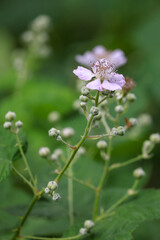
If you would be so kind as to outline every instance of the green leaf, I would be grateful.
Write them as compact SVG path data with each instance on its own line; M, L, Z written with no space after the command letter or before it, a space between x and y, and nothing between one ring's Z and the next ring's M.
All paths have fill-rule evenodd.
M115 210L113 215L105 219L98 222L97 223L91 235L86 238L88 240L92 239L93 240L105 240L103 239L112 240L129 240L133 239L132 236L132 232L143 222L147 220L151 220L160 219L160 190L145 190L134 200L121 206Z
M11 170L12 166L11 161L6 160L4 159L0 159L0 182L8 176Z

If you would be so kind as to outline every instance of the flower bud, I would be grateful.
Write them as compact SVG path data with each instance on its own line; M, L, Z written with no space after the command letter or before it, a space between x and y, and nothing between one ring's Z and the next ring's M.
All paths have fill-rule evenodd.
M154 145L151 141L147 140L145 141L144 142L142 148L142 152L144 157L147 157L150 152L151 152L154 147Z
M62 134L64 138L71 138L75 133L74 129L70 127L66 127L68 128L64 128L62 131Z
M92 106L90 110L90 113L94 116L98 115L99 113L99 108L97 107Z
M6 129L10 129L12 125L12 123L8 121L6 121L5 123L4 121L3 127Z
M57 154L53 153L52 155L51 153L50 159L53 161L57 161L58 159L58 158Z
M86 109L86 102L80 102L80 106L84 109Z
M123 126L119 126L117 129L117 135L122 136L125 134L125 128Z
M101 150L105 150L106 149L108 144L107 143L106 141L102 140L101 140L97 142L97 147Z
M58 156L57 157L61 156L63 153L64 152L60 149L55 149L54 153Z
M89 89L84 86L81 88L81 94L85 96L86 96L90 93Z
M122 105L118 105L115 107L115 111L118 113L120 113L124 112L124 107Z
M137 119L135 118L130 118L129 121L131 125L132 126L136 126L137 124Z
M48 156L50 153L50 149L47 147L43 147L39 149L39 156L44 158L48 157Z
M134 170L133 175L136 179L138 179L142 178L146 175L145 171L141 168L138 168Z
M14 112L8 111L5 116L5 120L9 121L13 121L16 117L16 113Z
M77 155L77 157L79 157L83 155L85 155L86 151L84 147L80 147L78 150Z
M114 97L114 92L108 90L104 90L103 89L102 94L108 96L106 97L110 98Z
M92 229L94 226L95 225L93 221L91 220L86 220L84 223L84 227L88 230Z
M53 201L56 201L60 199L61 197L59 193L57 193L53 192L53 196L52 197Z
M126 97L128 101L133 102L137 99L136 98L135 94L131 93L128 93Z
M160 134L158 133L154 133L156 134L151 134L150 137L150 141L155 144L156 144L160 143Z
M56 137L57 142L58 141L62 141L62 137L60 135Z
M85 228L81 228L79 232L81 235L86 235L87 233L87 229Z
M54 191L58 188L58 186L57 182L53 181L50 181L47 186L49 190Z
M132 189L128 189L128 195L131 196L135 195L135 194L138 192Z
M117 128L112 128L111 133L111 135L112 133L114 137L115 136L118 134Z
M44 190L47 195L49 192L49 188L47 188L49 187L45 188L45 190Z
M138 118L138 124L145 126L151 125L152 121L152 119L150 115L145 113L141 114Z
M23 125L22 121L18 120L20 121L16 121L15 123L15 127L19 128L23 127Z
M54 128L51 128L48 133L50 137L58 137L60 135L60 131Z
M98 115L97 114L94 118L94 120L99 121L101 120L102 116L101 112L99 112Z
M60 118L60 114L56 111L52 111L54 112L49 113L48 117L48 121L52 123L57 122Z
M87 99L89 98L83 95L82 94L79 98L81 102L88 102L89 99Z

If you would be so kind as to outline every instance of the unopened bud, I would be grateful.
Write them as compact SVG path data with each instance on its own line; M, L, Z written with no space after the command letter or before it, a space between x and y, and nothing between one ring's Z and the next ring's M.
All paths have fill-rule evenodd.
M154 147L154 145L151 141L147 140L145 141L144 142L142 148L143 157L147 157L150 152L151 152Z
M154 133L156 134L151 134L150 137L150 141L155 144L156 144L160 143L160 134L158 133Z
M44 158L48 157L48 156L50 153L50 149L47 147L43 147L39 149L39 156Z
M85 96L87 96L89 93L90 92L89 89L84 86L84 87L81 88L81 94Z
M117 135L122 136L125 134L125 128L123 126L119 126L117 129Z
M23 127L23 125L22 121L18 120L20 121L16 121L15 123L15 127L19 128Z
M95 225L93 221L91 220L86 220L84 223L84 227L88 230L92 229L94 226Z
M49 113L48 118L49 122L54 123L52 122L57 122L60 118L60 114L56 111L52 111L54 112Z
M126 97L128 101L133 102L137 99L136 98L135 94L131 93L128 93Z
M131 125L132 126L136 126L137 124L137 119L135 118L130 118L129 121Z
M70 127L66 127L68 128L64 128L62 131L62 134L64 138L71 138L75 133L74 129Z
M134 170L133 174L136 179L139 179L145 176L146 175L144 170L142 168L138 168Z
M16 113L14 112L8 111L5 116L5 119L8 121L13 121L16 117Z
M107 143L106 141L102 140L101 140L97 142L97 147L101 150L102 150L106 149L108 144Z
M89 99L87 99L89 98L83 95L81 95L79 99L80 99L81 102L88 102Z
M97 107L92 106L90 110L90 113L94 116L98 115L99 113L99 108Z
M94 118L94 120L99 121L101 120L102 116L101 112L99 112L98 115L97 114Z
M47 186L49 189L49 190L54 191L58 188L58 186L57 182L53 181L50 181Z
M53 196L52 197L53 201L56 201L60 199L61 197L59 193L57 193L53 192Z
M47 188L44 189L46 190L44 190L46 194L48 194L50 190L49 190L48 186Z
M118 134L117 128L112 128L111 133L111 135L112 133L114 137L115 136Z
M53 161L57 161L58 157L57 154L53 153L50 157L51 160Z
M122 105L118 105L115 107L115 111L118 113L122 113L124 111L124 107Z
M87 229L85 228L81 228L79 232L81 236L82 235L86 235L87 233Z
M133 195L137 194L137 191L136 191L132 189L128 189L128 194L129 196L133 196Z
M10 129L12 125L12 123L8 121L6 121L5 123L4 121L3 127L6 129Z
M60 156L64 153L63 152L61 149L55 149L54 153L59 157Z
M60 131L54 128L51 128L48 133L50 137L58 137L60 135Z
M80 106L84 109L86 109L86 102L80 102Z

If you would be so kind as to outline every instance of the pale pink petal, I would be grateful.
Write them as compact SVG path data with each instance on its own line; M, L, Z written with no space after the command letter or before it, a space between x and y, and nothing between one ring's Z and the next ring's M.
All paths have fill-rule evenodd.
M88 51L86 52L82 55L77 55L76 57L76 61L86 66L89 66L97 60L96 56L92 53L92 52Z
M78 68L74 70L73 69L73 73L77 76L78 76L78 78L82 80L87 81L91 80L95 75L89 70L83 67L79 66L78 67Z
M123 51L119 49L118 49L114 50L114 51L110 53L109 60L110 62L116 66L116 68L117 68L123 65L127 62L127 58L125 56Z
M125 79L123 75L121 74L116 73L112 72L113 73L108 74L108 80L110 83L114 83L120 86L121 87L123 87L125 84Z
M95 89L101 91L103 90L102 87L100 79L95 79L97 80L94 80L87 84L86 87L90 89Z
M102 58L106 57L107 53L107 52L106 48L100 45L98 46L97 46L93 48L93 52L97 57L98 58Z
M102 84L102 87L107 90L113 91L118 90L122 89L121 88L118 84L109 82L110 81L104 80Z

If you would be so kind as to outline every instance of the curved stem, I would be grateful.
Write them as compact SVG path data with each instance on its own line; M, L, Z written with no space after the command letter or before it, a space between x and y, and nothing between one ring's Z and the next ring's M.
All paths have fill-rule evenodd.
M78 239L83 235L79 234L71 237L57 238L50 238L40 237L36 236L38 237L34 236L21 236L21 238L29 239L42 240L71 240Z
M40 193L35 195L32 200L24 216L24 217L21 218L21 221L19 226L15 231L15 233L12 239L12 240L16 240L17 238L18 237L19 237L20 232L26 220L35 204L40 197L41 199L42 194L43 196L44 191L43 189Z

